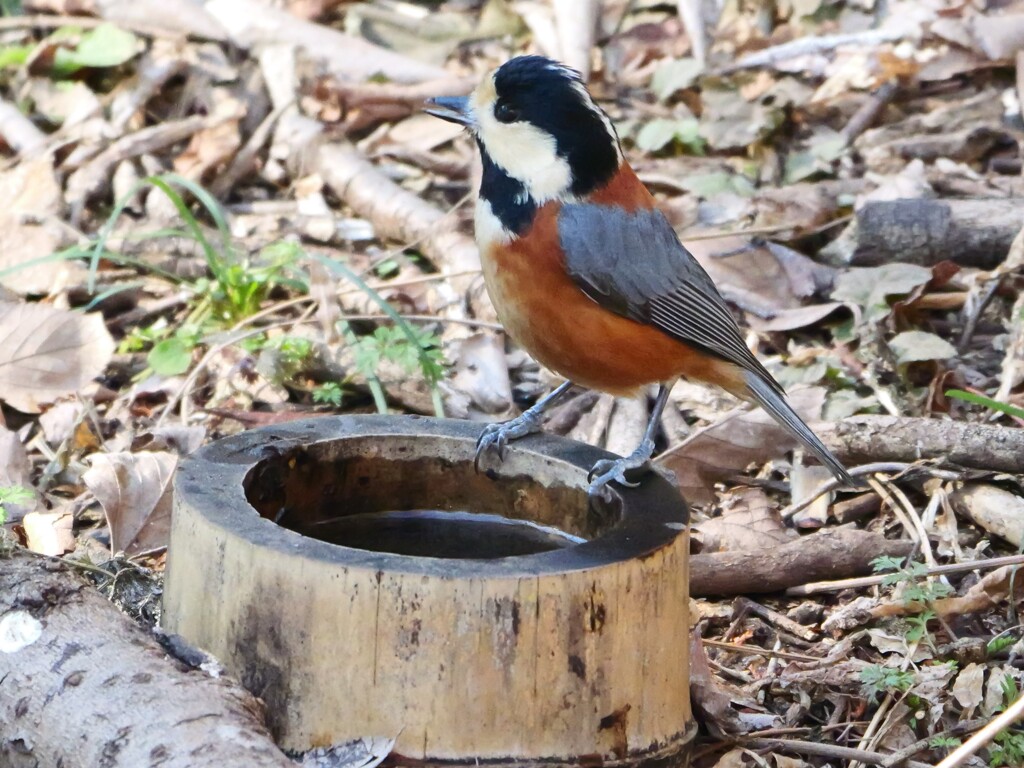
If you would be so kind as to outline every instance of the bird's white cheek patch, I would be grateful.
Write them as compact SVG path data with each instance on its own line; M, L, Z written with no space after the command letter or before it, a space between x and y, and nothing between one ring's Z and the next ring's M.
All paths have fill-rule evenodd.
M568 162L557 154L555 138L548 133L526 122L520 122L504 125L492 119L484 127L482 138L492 160L513 178L522 182L533 199L539 203L558 198L568 191L572 181L571 171Z
M494 213L490 204L486 199L478 198L475 210L475 232L477 243L482 250L491 245L504 244L510 242L514 236L503 226L501 221Z

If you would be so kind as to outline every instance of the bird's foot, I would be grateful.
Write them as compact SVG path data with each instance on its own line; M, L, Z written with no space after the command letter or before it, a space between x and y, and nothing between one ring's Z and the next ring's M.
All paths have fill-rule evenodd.
M506 422L489 424L485 427L477 441L473 467L478 471L483 454L492 449L496 450L499 460L504 460L507 446L509 442L531 434L540 430L540 417L528 410L519 416Z
M588 476L590 482L588 493L591 499L605 498L610 492L608 484L615 482L622 486L631 488L638 486L639 482L629 478L652 471L653 467L650 460L654 450L654 444L652 440L645 439L631 455L615 460L604 459L595 463Z

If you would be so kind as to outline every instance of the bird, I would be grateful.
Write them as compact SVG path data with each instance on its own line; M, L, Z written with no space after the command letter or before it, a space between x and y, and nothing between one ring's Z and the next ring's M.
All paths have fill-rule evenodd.
M475 463L494 450L502 460L509 442L541 430L542 414L576 385L620 396L635 395L658 383L659 389L641 442L629 456L597 461L588 477L590 497L608 497L612 483L631 488L652 465L657 427L675 381L681 378L713 384L740 398L758 404L823 463L844 485L855 485L847 470L787 402L784 389L747 347L736 320L709 275L683 245L653 197L626 160L615 127L575 70L545 56L527 55L512 58L485 76L471 95L427 98L425 112L465 127L477 143L482 171L473 220L485 283L499 320L509 335L543 365L566 380L515 419L485 426L476 445Z

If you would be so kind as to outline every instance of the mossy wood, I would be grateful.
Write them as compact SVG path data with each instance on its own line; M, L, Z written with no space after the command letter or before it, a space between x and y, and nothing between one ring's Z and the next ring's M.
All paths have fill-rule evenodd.
M682 763L693 731L688 694L687 535L685 505L668 482L654 474L626 493L618 509L593 510L586 501L587 470L604 452L563 439L541 435L514 444L502 464L477 474L471 462L479 427L463 422L405 417L330 417L255 430L219 441L199 451L178 473L165 599L165 627L216 655L251 690L267 702L272 729L284 747L299 750L365 736L398 736L396 751L408 757L438 762ZM425 508L495 514L559 529L586 542L533 554L485 559L414 557L339 546L297 533L321 534L341 517L390 510Z

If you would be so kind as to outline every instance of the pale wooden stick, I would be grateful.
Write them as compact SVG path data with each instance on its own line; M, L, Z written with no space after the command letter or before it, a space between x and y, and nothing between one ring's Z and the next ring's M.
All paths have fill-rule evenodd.
M935 768L956 768L962 765L966 760L991 742L998 734L1024 717L1024 695L1022 695L1008 708L970 738L938 764Z

